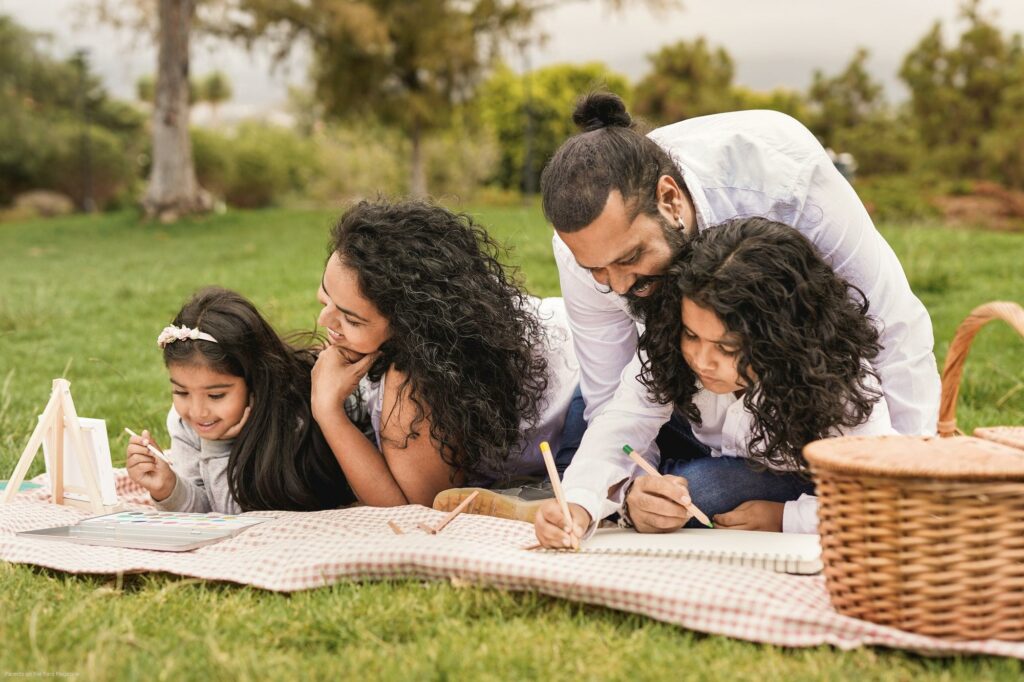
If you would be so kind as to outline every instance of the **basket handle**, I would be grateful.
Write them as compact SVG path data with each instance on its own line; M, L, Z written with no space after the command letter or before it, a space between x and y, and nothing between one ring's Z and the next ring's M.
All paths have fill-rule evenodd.
M984 304L975 308L959 326L950 345L943 370L938 432L940 436L945 437L963 434L956 427L956 406L963 369L972 341L982 326L995 319L1003 320L1012 326L1024 338L1024 310L1018 303L997 301Z

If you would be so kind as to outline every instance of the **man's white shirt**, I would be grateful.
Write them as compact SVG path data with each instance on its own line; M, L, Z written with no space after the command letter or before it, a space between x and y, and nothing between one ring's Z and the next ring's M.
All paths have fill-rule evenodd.
M819 143L803 125L785 114L769 111L744 111L695 118L654 130L650 135L677 163L694 205L698 231L734 218L760 216L793 226L807 237L836 273L863 291L869 302L869 314L879 327L883 349L871 364L879 375L893 429L902 434L930 434L935 432L940 386L934 358L932 325L927 311L911 290L898 258L875 228L868 213L847 180L840 175ZM586 405L587 431L562 484L568 501L585 507L594 522L619 510L627 483L638 474L638 468L621 450L626 443L656 465L660 456L654 441L662 425L670 418L673 406L653 403L638 380L641 364L636 351L641 325L632 318L622 296L602 290L589 272L577 264L570 250L556 234L552 244L581 372L581 386Z

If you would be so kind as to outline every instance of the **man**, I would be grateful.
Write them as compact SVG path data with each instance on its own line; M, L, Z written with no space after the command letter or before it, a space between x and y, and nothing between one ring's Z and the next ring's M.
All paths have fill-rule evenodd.
M645 136L636 131L621 99L609 93L594 93L579 102L573 120L584 130L564 143L546 166L541 182L545 214L556 230L553 246L582 375L581 384L589 428L562 484L571 509L572 525L566 525L555 502L544 503L535 519L538 538L547 546L564 547L590 532L599 520L620 511L628 490L629 519L641 532L674 531L688 520L689 493L683 479L643 477L621 449L627 443L656 463L659 445L675 432L675 447L691 438L684 420L672 417L672 406L653 404L639 380L637 304L654 290L662 273L688 236L732 218L757 215L790 225L808 237L836 272L864 292L880 329L883 349L874 362L894 428L903 434L927 434L935 431L940 387L934 359L931 322L921 302L913 295L898 259L875 228L863 204L810 132L791 117L772 111L738 112L695 118L661 128Z

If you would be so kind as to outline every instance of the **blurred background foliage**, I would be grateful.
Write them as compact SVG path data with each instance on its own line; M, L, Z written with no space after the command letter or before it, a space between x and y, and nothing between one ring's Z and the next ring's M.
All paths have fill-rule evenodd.
M838 73L815 72L808 90L753 91L734 83L734 61L727 51L704 37L664 46L648 56L648 72L635 82L599 63L564 64L517 71L486 48L521 34L531 15L454 16L446 2L382 3L378 15L305 25L303 16L279 17L269 4L249 0L243 5L264 23L221 29L225 37L257 41L284 24L275 44L306 34L314 47L308 88L293 88L287 121L220 121L216 108L232 98L231 82L219 72L193 77L190 88L192 103L205 103L210 113L191 133L199 183L227 206L251 208L294 203L332 205L361 196L408 194L419 182L433 196L501 202L536 193L543 165L561 141L574 132L569 115L575 98L593 89L608 89L621 94L634 113L652 126L724 111L759 108L780 110L803 121L829 149L854 156L857 189L877 219L902 220L995 213L1019 229L1024 211L1024 50L1020 34L1005 34L977 0L966 0L948 41L938 21L906 54L898 74L910 93L907 101L891 103L870 70L871 55L860 48ZM117 101L107 93L82 53L62 60L45 38L0 15L0 216L13 218L75 210L108 210L136 204L149 169L152 78L139 79L137 102ZM480 25L489 25L491 42L466 36ZM374 51L380 33L388 35L389 54ZM367 81L380 83L372 92L361 88Z

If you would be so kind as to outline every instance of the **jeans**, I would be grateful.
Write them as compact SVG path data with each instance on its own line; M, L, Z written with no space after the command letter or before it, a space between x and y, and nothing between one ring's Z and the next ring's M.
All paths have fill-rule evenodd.
M560 478L565 473L579 447L587 427L584 417L585 404L579 384L574 393L567 411L563 428L560 448L554 455L555 464Z
M691 499L695 505L709 517L731 511L744 502L752 500L783 502L798 499L801 494L814 494L814 484L796 473L781 473L770 470L756 471L747 459L732 457L703 457L687 461L675 460L663 460L659 468L662 474L680 476L687 479ZM703 526L692 517L685 526L698 528Z
M801 494L814 494L813 483L800 475L769 470L761 471L755 470L747 459L732 457L710 457L710 448L696 439L687 419L677 411L660 431L656 441L662 454L659 470L662 474L680 476L687 479L691 499L698 508L710 517L731 511L744 502L752 500L783 502L798 499ZM691 518L685 527L699 528L703 525Z

